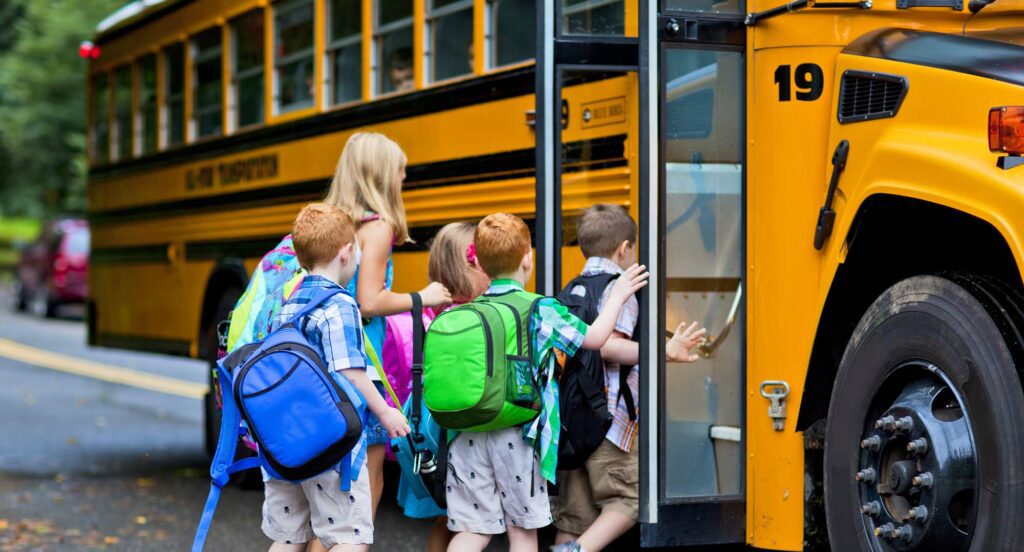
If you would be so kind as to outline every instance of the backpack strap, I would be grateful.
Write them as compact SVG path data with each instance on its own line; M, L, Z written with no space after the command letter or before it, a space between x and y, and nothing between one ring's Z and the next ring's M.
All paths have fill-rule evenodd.
M635 402L632 391L628 385L628 379L629 375L632 371L633 366L627 367L620 364L619 371L619 398L625 400L629 421L632 422L636 421L637 417Z
M222 383L222 390L227 389L227 393L222 392L222 401L223 407L219 439L210 470L212 480L211 487L195 537L192 548L192 552L201 552L205 542L223 486L227 484L232 474L243 470L260 467L259 457L249 457L233 463L239 437L240 425L240 414L231 391L231 373L222 363L217 363L218 377Z
M338 287L332 287L330 288L324 288L317 292L303 308L293 315L290 321L297 329L302 330L299 326L299 321L320 305L335 295L346 291L342 288Z
M412 315L413 338L412 351L412 364L411 369L412 383L410 419L412 426L414 441L421 442L423 437L420 431L423 371L423 352L424 330L422 317L423 309L422 299L418 292L411 294L413 304Z
M365 351L376 371L386 391L389 395L396 406L402 404L398 399L396 394L391 385L383 368L379 357L369 337L364 330L363 334L364 338L364 345Z

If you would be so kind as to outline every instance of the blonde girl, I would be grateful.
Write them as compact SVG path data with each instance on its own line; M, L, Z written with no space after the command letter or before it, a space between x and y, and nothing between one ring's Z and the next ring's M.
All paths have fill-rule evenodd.
M391 254L393 246L410 241L401 194L402 183L405 177L406 156L398 144L381 134L362 131L351 136L343 149L325 202L338 206L357 222L357 243L358 247L356 272L348 288L358 301L362 316L368 320L364 327L369 341L379 355L382 350L385 331L384 316L412 310L412 296L390 292L393 273ZM383 488L383 461L388 438L379 421L371 413L364 429L367 436L367 463L370 476L373 507L375 513ZM442 284L433 282L419 292L425 307L439 307L451 303L450 293ZM383 386L376 371L368 370L369 375L383 396Z

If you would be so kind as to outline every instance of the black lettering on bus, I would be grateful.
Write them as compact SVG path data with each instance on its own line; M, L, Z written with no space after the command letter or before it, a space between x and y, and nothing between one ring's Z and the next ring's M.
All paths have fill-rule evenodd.
M795 77L791 71L791 66L787 64L778 66L774 74L774 81L778 88L778 101L791 101L793 84L797 87L796 97L797 101L815 101L821 97L824 86L824 74L822 69L819 65L812 63L804 63L796 66Z

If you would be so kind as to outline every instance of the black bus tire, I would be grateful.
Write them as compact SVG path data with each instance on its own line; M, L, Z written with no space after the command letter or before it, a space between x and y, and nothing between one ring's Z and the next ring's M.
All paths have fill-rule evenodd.
M859 322L843 355L832 392L827 422L824 461L825 506L831 549L846 551L919 550L1024 551L1024 545L1024 465L1024 395L1021 384L1021 332L1024 328L1024 301L1014 288L990 279L958 275L912 277L895 284L876 299ZM903 522L914 530L914 543L876 536L875 530L898 511L878 492L884 515L862 513L862 503L874 487L857 480L859 471L869 465L872 458L885 459L887 447L896 442L895 432L875 458L861 441L864 436L879 432L872 420L891 398L898 403L906 392L887 388L914 379L936 377L935 371L912 372L910 367L921 364L945 373L945 385L955 396L951 400L973 436L973 492L958 491L962 504L971 504L967 514L954 517L952 501L927 524L911 522L911 517L903 517ZM957 523L939 524L953 519L970 520L971 525L960 525L961 539L944 537ZM892 469L879 469L878 479L887 482ZM940 494L943 481L938 480L930 493ZM924 500L924 491L919 491L917 500ZM930 409L934 414L937 396Z

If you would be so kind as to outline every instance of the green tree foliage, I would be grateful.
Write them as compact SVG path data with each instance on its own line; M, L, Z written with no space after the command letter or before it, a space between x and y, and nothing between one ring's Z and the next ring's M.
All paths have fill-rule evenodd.
M0 0L0 214L41 217L61 212L82 212L85 203L86 85L87 62L77 56L80 41L92 39L97 22L124 4L125 0Z

